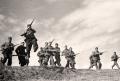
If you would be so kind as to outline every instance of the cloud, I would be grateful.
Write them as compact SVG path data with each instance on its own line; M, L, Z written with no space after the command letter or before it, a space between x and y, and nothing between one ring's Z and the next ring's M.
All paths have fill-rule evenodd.
M69 13L70 14L66 13L58 18L58 21L54 16L47 18L49 17L42 19L36 19L34 23L33 24L33 28L37 31L36 36L38 39L39 46L44 46L44 42L52 40L53 38L57 39L54 41L59 43L62 50L64 49L64 45L66 45L66 43L69 47L71 46L75 52L75 53L80 52L81 54L76 57L77 67L79 68L83 68L83 67L87 68L89 64L89 56L96 46L100 47L100 51L108 50L106 51L109 51L102 56L102 61L107 64L109 64L110 58L106 58L106 57L111 56L113 51L115 50L119 51L120 50L119 45L120 47L119 41L120 43L120 32L119 34L120 28L120 23L119 25L120 18L119 13L120 15L120 1L118 0L112 1L114 0L84 0L81 4L85 5L83 6L78 8L78 7L74 10L73 10ZM1 32L1 37L5 36L3 37L5 38L9 35L12 34L14 38L14 43L19 43L17 42L23 41L23 38L19 36L25 31L26 25L27 24L28 24L32 21L31 17L29 20L29 18L25 20L21 21L19 19L15 19L12 17L7 17L1 14L0 16L0 20L5 21L0 25L2 29L0 30ZM37 59L38 59L35 52L34 54L32 50L31 62L30 66L31 65L38 65L36 58ZM45 0L49 2L49 3L53 3L58 1L60 0ZM63 61L62 59L62 64L65 64L64 59ZM103 63L104 67L107 67L111 65L109 65L105 66ZM64 9L61 5L60 9ZM55 12L53 15L57 15ZM16 62L14 65L17 64ZM51 12L51 11L52 10L48 11ZM1 39L4 40L6 40L5 39ZM19 25L18 23L19 21Z

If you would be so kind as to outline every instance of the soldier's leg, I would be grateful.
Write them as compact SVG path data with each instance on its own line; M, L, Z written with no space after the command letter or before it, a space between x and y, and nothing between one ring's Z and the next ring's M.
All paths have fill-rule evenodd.
M31 41L26 41L26 49L28 57L30 58L30 53L32 46L32 45Z
M52 54L50 57L50 65L54 66L54 60Z
M117 61L115 61L115 65L116 65L119 70L120 68L118 64Z
M46 55L44 59L44 60L43 64L46 65L48 65L48 63L50 56Z
M99 69L97 64L97 60L96 62L95 60L94 65L98 71L98 69Z
M67 62L65 67L68 68L69 68L69 60L70 59L66 58Z
M4 54L3 62L2 60L3 66L5 64L8 58L7 59L7 54Z
M36 52L38 48L37 40L35 39L32 41L33 45L34 52Z
M56 55L55 57L56 61L55 60L55 65L58 64L56 65L61 66L60 61L60 55Z
M61 62L60 55L58 55L58 61L57 59L58 66L61 66L60 60Z
M112 66L112 70L116 64L115 65L115 60Z
M98 69L101 69L102 65L101 61L99 59L98 61Z
M7 65L10 66L12 65L12 56L11 54L8 58L8 62Z

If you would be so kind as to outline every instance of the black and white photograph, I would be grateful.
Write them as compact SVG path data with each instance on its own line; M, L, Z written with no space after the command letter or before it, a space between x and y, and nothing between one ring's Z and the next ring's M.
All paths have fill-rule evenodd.
M0 81L120 81L120 22L120 0L0 0Z

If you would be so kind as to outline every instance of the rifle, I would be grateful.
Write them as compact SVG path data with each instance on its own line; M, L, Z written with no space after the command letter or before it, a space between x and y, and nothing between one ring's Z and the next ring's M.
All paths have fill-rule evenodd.
M29 24L31 27L34 21L34 18L31 23Z
M73 56L75 56L81 54L79 53L78 53Z
M73 56L79 55L81 53L76 53L78 54L74 54ZM62 56L66 56L64 55L59 55Z
M14 48L16 46L20 44L15 44L17 45L13 45ZM4 49L1 49L0 51L4 51Z
M54 39L51 41L50 42L51 44L56 40Z
M100 56L101 55L106 52L108 51L102 51L104 52L100 52Z

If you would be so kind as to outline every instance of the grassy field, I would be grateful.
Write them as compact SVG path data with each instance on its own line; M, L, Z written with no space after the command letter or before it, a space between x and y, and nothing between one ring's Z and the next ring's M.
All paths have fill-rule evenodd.
M79 69L75 70L69 69L64 69L63 67L49 68L45 68L34 66L30 67L6 67L6 69L4 73L5 77L5 81L120 81L120 70L111 70L107 69L98 71L93 70Z

